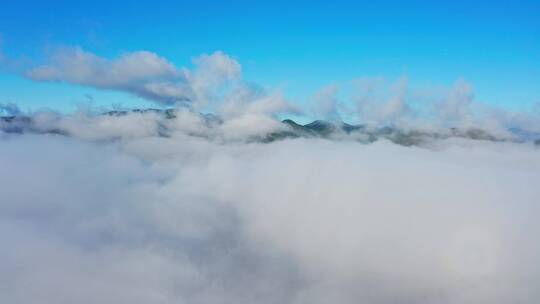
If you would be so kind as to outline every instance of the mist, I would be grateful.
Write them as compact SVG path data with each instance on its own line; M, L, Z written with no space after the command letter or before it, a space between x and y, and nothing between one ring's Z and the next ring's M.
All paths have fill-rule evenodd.
M78 114L37 113L33 116L35 132L0 133L0 244L0 301L5 303L301 303L537 303L540 299L540 243L535 236L539 233L540 161L539 147L530 142L474 140L452 137L432 140L408 147L383 139L368 144L350 140L311 138L286 139L267 143L242 140L248 136L284 127L266 111L275 107L255 107L250 103L250 109L235 112L218 125L211 128L190 111L179 111L177 117L168 121L168 136L161 134L157 113L93 116ZM260 129L247 127L255 123L266 127ZM49 128L64 132L36 132Z
M155 102L156 109L95 109L90 105L68 114L46 109L26 111L14 103L0 104L0 303L83 304L87 303L289 303L293 304L342 303L538 303L540 299L540 244L539 239L540 119L537 113L513 112L476 101L473 86L461 78L447 88L412 88L406 76L393 81L371 76L325 86L301 107L282 91L265 88L243 80L241 65L232 57L219 51L194 57L192 68L176 67L170 60L148 51L127 52L111 60L77 47L65 47L20 74L38 82L60 82L98 90L117 91ZM300 124L287 118L320 119L310 124Z

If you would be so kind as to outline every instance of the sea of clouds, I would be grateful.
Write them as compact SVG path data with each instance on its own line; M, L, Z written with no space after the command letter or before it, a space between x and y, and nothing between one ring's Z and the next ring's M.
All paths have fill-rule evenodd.
M163 122L155 112L100 115L83 112L65 114L43 111L29 114L36 130L19 134L0 131L0 303L85 304L89 303L414 303L538 303L540 299L540 221L540 147L531 142L469 140L461 138L434 139L418 146L404 147L383 139L369 144L354 141L301 138L262 143L246 141L248 137L285 128L275 115L284 112L299 113L279 94L256 94L242 86L220 97L219 115L223 122L210 128L193 107L179 108L176 117ZM58 56L53 64L31 70L31 77L121 90L168 104L172 95L180 101L212 102L208 88L222 82L200 72L181 72L149 53L136 53L111 62L76 49ZM407 105L401 81L384 103L369 94L361 100L365 121L388 121L400 127L442 128L455 123L484 126L494 133L505 134L507 121L520 122L535 131L535 118L493 111L475 116L464 109L471 104L470 87L460 82L437 108L438 119L424 120ZM239 71L224 53L197 58L205 71L220 68L225 79ZM324 112L331 116L341 112L333 88L326 88L317 95ZM160 81L134 68L129 60L151 64ZM127 67L135 69L139 76L125 80ZM116 72L97 83L100 75L111 69ZM4 105L4 112L15 115L18 109ZM68 69L75 57L80 72ZM172 81L182 78L182 92ZM160 133L161 124L166 123L167 137ZM62 132L36 132L54 129Z

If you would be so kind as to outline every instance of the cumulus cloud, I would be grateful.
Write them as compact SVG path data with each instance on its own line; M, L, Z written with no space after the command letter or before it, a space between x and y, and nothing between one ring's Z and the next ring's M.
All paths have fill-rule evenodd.
M393 126L401 129L446 132L451 129L478 129L486 131L499 137L512 138L512 134L507 130L527 130L536 133L540 132L540 116L533 111L525 112L519 112L496 107L476 100L473 86L463 79L459 79L452 85L448 87L437 87L411 88L406 76L392 82L380 77L364 77L353 80L348 84L352 93L347 104L356 105L356 109L346 108L339 113L353 113L352 117L358 122L370 126Z
M25 75L29 78L38 81L50 81L63 82L93 87L100 89L123 91L143 98L167 104L203 102L208 98L226 82L240 77L241 69L239 63L225 54L219 51L209 55L202 55L194 59L196 68L193 72L185 68L178 68L168 60L152 52L142 51L127 53L113 59L104 58L75 46L74 48L62 48L53 53L46 64L35 67L27 71Z
M188 79L193 90L198 100L207 101L216 98L215 94L219 94L219 88L228 82L238 80L241 78L241 65L235 60L223 52L218 51L210 55L204 54L194 59L194 63L197 67L196 70L188 74Z
M307 115L287 101L282 92L265 92L259 86L245 82L242 78L242 68L239 62L223 52L217 51L211 54L203 54L193 59L194 69L176 67L172 62L152 52L142 51L127 53L112 59L102 57L77 47L57 49L44 64L25 71L26 77L38 81L57 81L103 89L126 92L165 105L178 107L182 106L197 111L210 109L220 116L262 121L266 119L267 130L281 126L268 118L284 112ZM411 88L407 77L402 77L393 82L380 77L362 77L348 82L329 85L316 92L309 107L315 119L323 118L333 122L341 122L345 117L351 122L377 128L388 126L409 130L448 132L452 129L481 129L501 137L512 138L511 128L540 133L539 113L512 112L489 106L476 100L473 85L460 78L452 86L436 90L434 94L425 94L430 88ZM232 125L246 126L237 119ZM254 127L263 125L249 124Z

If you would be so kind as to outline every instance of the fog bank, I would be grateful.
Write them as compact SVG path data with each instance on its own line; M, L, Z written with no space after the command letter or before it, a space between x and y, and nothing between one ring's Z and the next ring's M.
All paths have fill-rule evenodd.
M407 147L382 139L370 144L348 141L298 138L265 143L217 140L188 134L207 132L202 121L181 119L171 121L184 131L161 136L150 113L147 124L128 115L118 120L60 118L71 134L0 133L0 244L0 302L5 303L315 303L535 303L539 302L540 245L538 233L540 162L539 148L531 143L498 142L452 138L433 140L419 146ZM51 122L44 116L40 124Z

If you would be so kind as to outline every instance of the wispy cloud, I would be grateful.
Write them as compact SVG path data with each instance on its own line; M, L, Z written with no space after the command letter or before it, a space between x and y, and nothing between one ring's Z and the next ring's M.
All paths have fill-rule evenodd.
M161 103L169 104L203 102L216 90L227 81L233 80L241 76L241 68L238 62L221 52L216 52L210 55L202 55L194 59L195 70L191 71L185 68L178 68L166 59L152 52L142 51L126 53L117 58L111 59L101 57L77 47L59 49L49 58L47 63L28 70L25 74L28 78L38 81L51 81L71 83L101 89L122 91Z
M426 88L410 87L408 77L402 77L393 82L379 77L364 77L326 86L314 94L310 104L305 107L308 111L292 106L283 92L266 92L255 85L249 84L242 79L242 68L239 62L223 52L217 51L211 54L203 54L193 59L194 69L177 67L167 59L148 51L131 52L112 59L102 57L77 47L59 48L42 64L27 70L23 75L36 81L62 82L108 90L121 91L168 106L185 107L196 110L209 109L225 117L239 117L239 113L260 113L261 105L273 105L272 115L280 112L312 113L312 118L339 121L347 117L351 122L374 126L393 126L404 129L429 130L447 130L453 128L479 128L501 136L510 136L508 128L518 128L540 133L540 120L537 113L513 112L476 102L473 85L460 78L451 86L438 91L435 95L417 94ZM263 120L269 112L259 116L257 120Z

